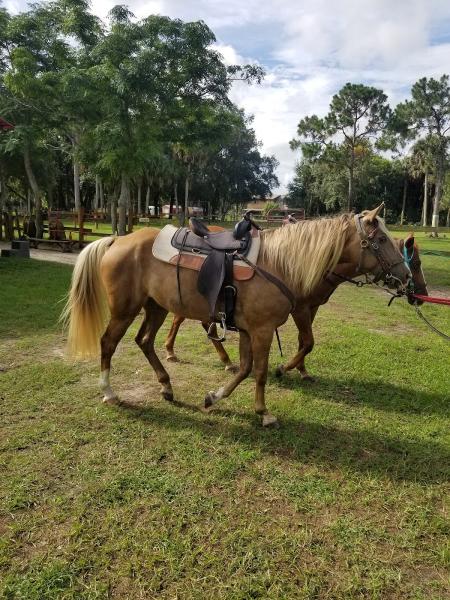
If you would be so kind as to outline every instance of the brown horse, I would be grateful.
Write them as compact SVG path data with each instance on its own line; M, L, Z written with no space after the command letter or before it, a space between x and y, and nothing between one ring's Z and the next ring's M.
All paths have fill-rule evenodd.
M257 265L272 275L272 279L260 276L258 272L248 282L236 281L237 295L235 322L240 334L240 369L230 383L205 396L205 407L209 407L232 392L253 370L256 383L255 410L262 418L263 425L273 425L277 420L266 408L264 392L267 377L268 357L275 329L285 322L293 308L291 298L273 281L274 277L290 289L295 297L308 297L323 278L339 264L351 274L370 273L395 288L403 288L412 276L381 219L377 216L381 207L358 215L346 215L303 222L279 229L263 231ZM117 402L117 397L111 388L109 380L111 359L119 341L143 307L146 315L135 339L157 375L163 397L167 400L174 399L169 375L158 358L154 348L155 336L169 312L203 322L209 319L208 301L197 291L197 272L182 268L179 273L182 296L178 292L176 267L155 258L151 249L160 230L148 228L123 237L101 239L87 246L80 254L74 269L69 297L64 314L69 320L68 347L75 356L93 356L101 349L101 383L105 402ZM104 321L106 316L105 295L111 318L104 332Z
M297 368L303 380L313 381L313 377L310 376L305 367L305 358L312 350L314 346L314 339L312 325L315 317L320 306L328 302L331 295L344 280L339 277L347 273L338 266L335 270L337 277L328 277L306 301L299 302L292 314L295 323L299 331L299 346L297 354L285 365L280 365L276 372L277 376L281 376L287 371ZM396 239L395 241L411 270L415 294L429 295L421 266L418 246L415 244L413 235L405 239ZM413 303L412 299L408 296L408 302ZM417 304L423 304L420 300Z
M337 265L334 271L335 277L328 277L319 283L318 287L311 294L309 298L299 298L291 314L299 332L299 345L297 354L285 365L280 365L275 373L279 376L292 369L297 368L300 372L302 379L307 380L313 380L305 368L305 358L312 350L314 346L314 339L312 329L313 322L319 307L327 303L329 299L339 285L344 282L339 276L344 274L341 266ZM411 270L414 293L428 296L428 292L422 269L418 245L415 243L414 236L410 235L405 239L394 239L396 244L403 255ZM174 346L177 333L185 318L175 314L169 333L165 341L166 357L167 361L177 361L174 351ZM233 371L235 369L222 343L216 340L211 340L215 347L220 359L225 366L225 370ZM202 324L206 331L208 325ZM412 298L408 298L409 303L413 302ZM423 304L419 300L417 304Z

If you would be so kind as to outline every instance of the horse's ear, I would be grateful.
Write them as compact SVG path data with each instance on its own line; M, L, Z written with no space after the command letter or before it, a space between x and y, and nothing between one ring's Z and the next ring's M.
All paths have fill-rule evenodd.
M409 249L413 247L414 245L415 239L413 234L410 234L404 241L404 243L405 247Z
M375 222L376 218L384 207L384 202L382 202L379 206L372 210L367 212L368 213L364 216L364 220L369 223L371 223Z

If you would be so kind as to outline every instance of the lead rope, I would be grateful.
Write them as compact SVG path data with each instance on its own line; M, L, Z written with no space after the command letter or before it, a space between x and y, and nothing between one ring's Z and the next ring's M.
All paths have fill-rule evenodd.
M281 344L281 341L278 329L278 327L275 331L278 344L280 355L282 358L283 356L282 348Z
M447 341L450 341L450 336L446 334L438 329L430 322L428 320L423 314L420 309L416 302L414 304L414 308L417 314L426 324L432 331ZM393 301L397 298L404 298L409 294L394 293L381 286L374 282L374 286L375 285L385 292L392 296L388 303L388 307L390 307Z
M426 318L422 313L420 309L417 305L418 304L414 304L414 307L418 316L425 322L430 329L445 340L450 342L450 336L442 332L429 322Z

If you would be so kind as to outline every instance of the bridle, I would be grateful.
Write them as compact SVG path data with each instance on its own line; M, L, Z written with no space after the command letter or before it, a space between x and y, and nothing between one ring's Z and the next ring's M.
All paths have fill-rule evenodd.
M392 270L396 265L404 263L409 267L403 256L399 253L399 260L391 262L387 260L383 255L381 244L387 240L386 234L377 226L368 234L361 222L365 215L358 213L354 217L356 228L360 238L360 246L361 250L355 276L364 275L366 281L356 279L339 274L334 271L328 273L323 280L335 288L336 282L331 280L330 276L336 277L341 281L345 281L353 284L359 287L375 284L380 280L384 273L384 282L397 282L399 286L403 286L400 279L393 275ZM377 260L380 266L380 271L371 278L363 269L363 260L365 252L370 252Z
M415 247L413 244L410 255L408 253L408 249L403 239L402 255L403 254L405 264L409 267L412 272L416 272L420 270L421 272L421 261L418 253L415 252ZM427 283L425 280L422 271L423 282L424 288L427 288ZM412 279L412 283L410 287L414 292L414 283ZM420 293L420 287L419 292Z
M380 266L381 270L378 274L374 274L373 278L370 282L375 283L381 279L383 273L385 283L391 282L396 283L400 286L403 286L402 281L392 273L393 269L397 265L405 263L409 267L404 258L399 252L399 259L395 261L388 261L383 254L382 245L387 239L386 234L377 226L369 233L367 233L362 223L363 215L358 213L354 217L356 228L360 238L360 243L361 251L357 271L358 274L363 274L362 266L364 253L368 251L376 258Z

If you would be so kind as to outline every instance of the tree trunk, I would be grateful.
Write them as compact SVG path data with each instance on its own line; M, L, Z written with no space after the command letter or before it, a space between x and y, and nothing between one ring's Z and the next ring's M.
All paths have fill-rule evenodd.
M133 203L131 202L129 203L128 212L128 233L132 233L133 231L133 216L134 218Z
M149 211L151 191L150 182L147 186L146 195L146 199L145 214L148 215L149 215Z
M109 202L110 207L111 217L111 225L112 233L114 236L117 232L117 198L116 191L114 190L110 198L110 204Z
M3 212L5 209L7 199L6 184L6 178L3 172L0 172L0 241L4 240L3 239ZM5 225L5 238L7 234Z
M173 195L171 194L170 193L169 211L168 217L170 221L172 218L172 216L175 199Z
M446 222L446 226L447 228L450 227L450 208L449 206L447 213Z
M189 168L185 178L185 187L184 206L181 223L183 227L189 218Z
M81 206L80 195L80 174L79 163L74 159L73 166L74 189L74 202L75 210L78 214Z
M176 181L174 184L174 196L175 208L176 216L179 222L179 208L178 189L178 184Z
M121 180L121 189L118 204L118 235L126 235L126 221L127 208L129 208L129 200L130 196L129 187L129 181L127 176L123 172Z
M422 219L422 224L425 228L427 225L428 201L428 175L427 171L425 171L424 178L424 198L423 202Z
M99 179L99 196L100 208L103 212L105 208L104 193L103 184L101 179Z
M54 196L53 191L53 187L50 186L48 189L47 195L48 199L48 207L49 211L53 210L53 206L54 202L53 203Z
M403 225L404 221L406 204L407 193L408 183L408 177L406 174L404 180L403 193L402 208L400 220L400 225Z
M111 222L112 213L112 209L111 200L114 192L115 191L110 189L106 197L106 201L105 208L106 219Z
M97 212L99 208L100 198L100 179L99 175L95 175L95 192L94 207L94 211Z
M137 215L140 216L142 215L142 178L139 178L137 192Z
M43 234L42 204L42 199L40 190L32 168L30 152L28 144L26 144L24 148L24 164L29 183L34 195L35 207L35 213L36 235L37 238L42 238Z
M351 155L351 160L349 168L348 194L347 203L347 211L351 213L353 206L354 184L354 149L352 146Z
M433 203L432 225L433 231L433 236L438 238L439 216L440 204L442 199L443 187L445 175L445 168L444 164L445 160L445 156L441 155L438 160L436 172L436 181L434 198Z

